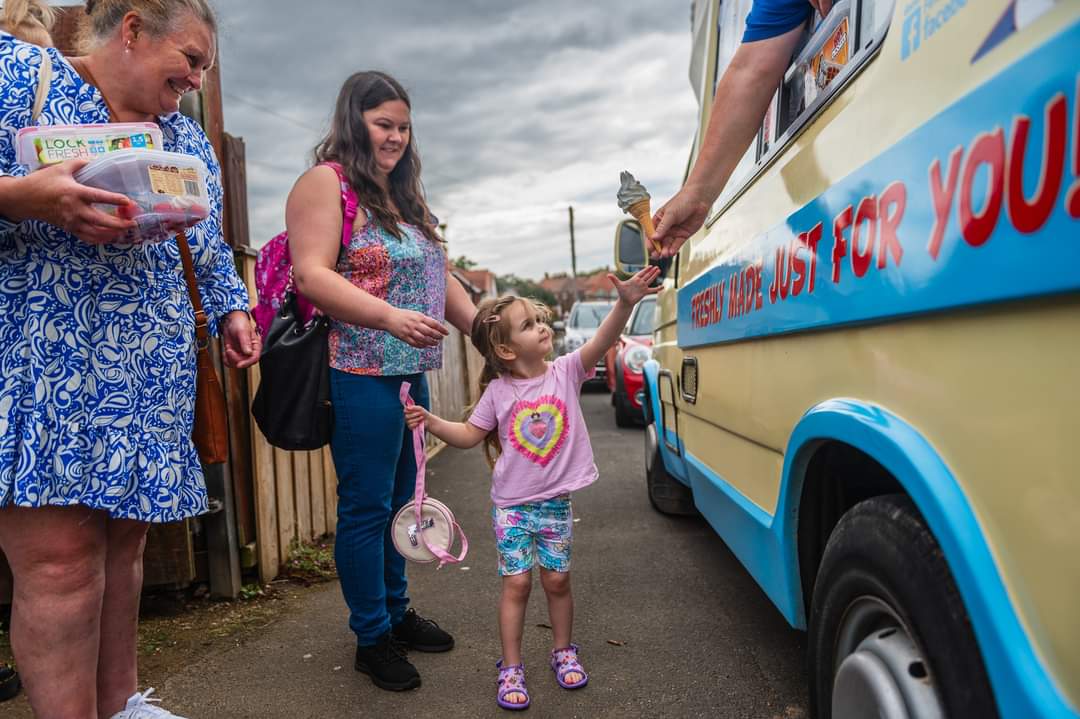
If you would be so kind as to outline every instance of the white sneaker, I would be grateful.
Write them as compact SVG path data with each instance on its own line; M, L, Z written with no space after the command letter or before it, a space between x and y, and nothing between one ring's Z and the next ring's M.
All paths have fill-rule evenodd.
M155 689L150 688L143 693L137 693L128 699L125 708L121 711L113 715L112 719L185 719L151 703L161 701L160 699L150 698Z

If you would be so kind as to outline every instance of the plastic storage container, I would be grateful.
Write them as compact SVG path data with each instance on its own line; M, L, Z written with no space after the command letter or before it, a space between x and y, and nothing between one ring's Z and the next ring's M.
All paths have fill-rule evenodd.
M154 242L168 239L177 232L204 220L209 214L209 201L207 183L208 169L200 158L180 153L134 149L112 151L90 163L75 174L76 181L88 186L123 194L130 198L133 204L126 207L110 205L95 205L100 209L110 214L134 219L139 226L124 239L131 242Z
M155 123L111 123L105 124L34 126L20 129L16 136L16 161L33 171L42 167L73 159L101 157L110 152L128 149L162 150L162 132Z

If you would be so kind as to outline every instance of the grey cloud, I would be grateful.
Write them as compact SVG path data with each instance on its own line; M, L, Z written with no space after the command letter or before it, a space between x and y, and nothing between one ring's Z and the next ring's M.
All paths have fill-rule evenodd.
M285 199L293 181L308 166L310 151L324 131L340 84L353 70L379 68L392 73L407 87L413 100L415 129L424 167L423 177L433 211L448 223L451 254L467 254L497 272L533 276L569 268L566 205L575 204L580 267L609 263L614 224L622 217L613 200L620 169L633 169L657 199L671 195L681 179L695 119L694 101L686 78L690 40L689 3L672 5L646 0L600 1L560 0L542 3L473 0L380 3L217 0L222 27L221 49L227 130L246 140L252 239L256 246L283 228Z

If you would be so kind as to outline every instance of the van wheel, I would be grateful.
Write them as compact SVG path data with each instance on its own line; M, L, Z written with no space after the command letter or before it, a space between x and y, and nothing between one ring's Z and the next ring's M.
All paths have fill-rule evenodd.
M811 708L818 719L873 716L888 719L935 719L958 716L998 717L997 710L973 630L940 547L909 498L903 495L885 495L861 502L844 514L829 538L815 582L809 626L809 647Z
M646 427L646 476L649 501L660 514L683 516L692 516L698 513L694 505L692 492L688 487L669 474L664 466L660 453L655 425L651 424Z

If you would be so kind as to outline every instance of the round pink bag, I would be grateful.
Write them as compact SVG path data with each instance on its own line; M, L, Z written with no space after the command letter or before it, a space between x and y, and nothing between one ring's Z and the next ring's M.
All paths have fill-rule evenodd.
M413 429L413 441L417 467L414 500L400 509L392 520L391 535L395 548L407 560L420 563L428 563L438 560L440 569L445 563L458 563L464 560L468 549L467 538L449 508L438 500L426 496L425 487L426 455L424 445L425 428L423 422ZM408 406L414 403L409 395L410 383L402 382L400 397L403 405ZM453 556L449 551L460 535L461 551L458 557Z

